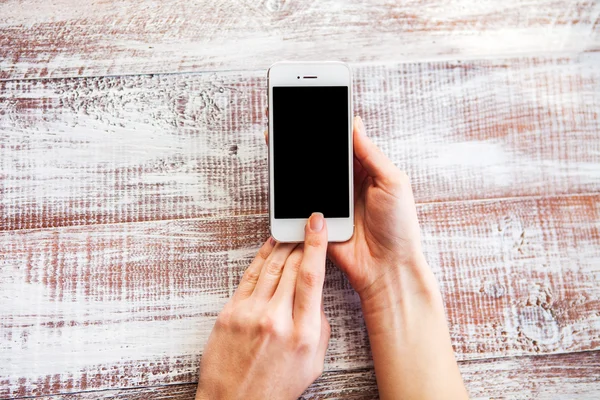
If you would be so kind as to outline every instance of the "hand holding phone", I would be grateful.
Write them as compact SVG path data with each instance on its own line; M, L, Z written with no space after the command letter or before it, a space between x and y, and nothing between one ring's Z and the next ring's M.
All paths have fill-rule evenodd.
M439 398L468 399L454 355L446 320L442 298L434 275L423 255L416 207L409 179L367 136L362 120L358 116L354 123L354 137L355 233L349 241L342 243L331 243L328 248L328 254L335 265L345 272L351 284L361 298L362 312L368 331L381 398Z
M352 119L351 71L346 64L335 62L303 63L283 62L274 64L268 72L269 114L269 203L271 235L277 240L283 242L301 242L304 238L304 227L309 216L314 212L322 212L327 222L329 234L328 241L341 242L351 239L354 229Z

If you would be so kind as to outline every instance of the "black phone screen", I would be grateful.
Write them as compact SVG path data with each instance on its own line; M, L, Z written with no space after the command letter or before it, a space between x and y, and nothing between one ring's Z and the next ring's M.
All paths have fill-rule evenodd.
M273 87L272 114L273 121L272 132L274 184L274 217L284 219L307 218L314 212L321 212L327 218L350 218L349 195L349 143L348 86L317 86L285 87Z

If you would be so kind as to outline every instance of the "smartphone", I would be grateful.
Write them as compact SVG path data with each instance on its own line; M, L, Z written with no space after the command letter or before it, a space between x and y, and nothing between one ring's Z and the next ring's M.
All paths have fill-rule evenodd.
M302 242L304 238L304 227L312 212L322 212L326 220L329 242L344 242L352 237L354 229L352 110L352 88L351 69L343 62L279 62L272 65L268 72L269 162L269 206L270 228L273 238L281 242Z

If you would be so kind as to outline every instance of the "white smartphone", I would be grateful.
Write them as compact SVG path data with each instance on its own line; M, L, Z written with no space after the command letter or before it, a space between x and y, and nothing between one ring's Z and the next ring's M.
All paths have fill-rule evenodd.
M304 238L304 227L312 212L322 212L326 220L329 241L340 242L350 239L354 231L352 108L352 90L351 71L346 64L339 62L278 62L270 67L268 74L269 160L269 209L271 235L279 242L302 242Z

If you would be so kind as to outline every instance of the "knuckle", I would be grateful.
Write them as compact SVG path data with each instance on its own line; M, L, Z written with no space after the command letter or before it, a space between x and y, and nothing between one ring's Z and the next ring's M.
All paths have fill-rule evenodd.
M301 269L299 273L300 277L302 283L309 288L317 287L320 283L322 279L322 277L321 273L312 270L306 269Z
M232 319L229 324L228 328L232 331L238 333L242 332L246 332L247 328L247 324L244 320L238 319Z
M220 314L217 319L215 323L215 329L223 330L229 328L230 324L230 318L225 316L222 314Z
M296 349L299 354L307 354L311 352L313 348L313 344L305 340L299 340L296 344Z
M268 336L279 337L285 337L287 332L285 326L277 319L270 315L264 315L259 321L259 329L261 333Z
M297 336L294 342L294 346L296 350L300 354L307 354L311 353L316 349L317 341L312 334L306 333L301 335Z
M282 267L283 267L282 263L277 260L271 259L272 260L268 260L265 266L267 274L276 276L281 274Z
M321 247L326 241L323 235L315 234L309 234L305 239L305 244L306 246L315 247Z
M233 331L238 333L242 332L246 332L249 328L251 319L247 313L243 312L239 312L235 313L232 313L229 320L228 328Z
M286 267L290 267L293 270L297 272L300 268L303 256L303 252L300 252L296 254L293 254L288 258Z
M269 249L264 246L260 248L258 252L258 256L264 260L265 259L270 255L270 253Z
M232 314L231 310L227 305L219 314L215 322L215 327L218 329L226 329L230 327L231 325L232 318Z
M275 328L275 323L274 319L270 316L266 315L268 316L263 316L259 321L258 326L261 332L266 333L271 333Z
M260 272L255 269L247 269L245 273L244 272L243 281L244 281L250 284L255 285L258 281L260 274Z

